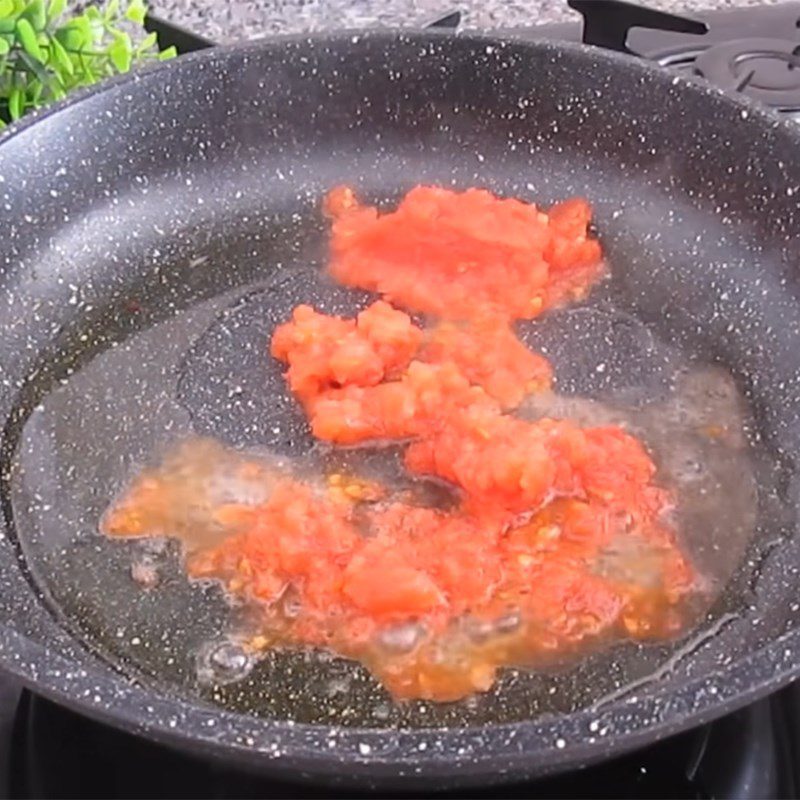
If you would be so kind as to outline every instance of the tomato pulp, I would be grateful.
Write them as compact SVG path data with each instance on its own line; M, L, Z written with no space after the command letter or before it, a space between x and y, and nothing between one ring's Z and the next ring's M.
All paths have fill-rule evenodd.
M546 210L476 189L460 192L417 186L388 214L360 204L347 187L329 193L325 209L333 219L329 273L342 283L382 295L353 319L329 316L303 304L272 334L270 355L286 364L286 383L307 414L314 437L332 444L372 446L393 440L405 443L404 465L409 475L449 485L455 501L448 509L416 505L395 488L336 473L316 482L262 469L262 494L257 502L210 505L205 518L194 510L193 528L217 531L186 555L189 575L221 579L231 593L260 606L264 624L250 642L253 647L311 645L362 661L396 697L451 701L491 687L501 666L553 664L613 638L662 638L674 635L685 626L684 604L697 579L667 520L674 499L655 483L656 468L642 443L619 426L584 428L567 419L524 420L513 414L527 395L551 389L552 369L545 357L528 349L515 335L513 323L585 294L602 272L600 246L587 230L592 214L585 200L570 200ZM111 535L148 535L141 502L175 511L177 470L161 469L142 478L150 494L132 489L106 521L104 530ZM425 325L415 324L408 312L425 313Z

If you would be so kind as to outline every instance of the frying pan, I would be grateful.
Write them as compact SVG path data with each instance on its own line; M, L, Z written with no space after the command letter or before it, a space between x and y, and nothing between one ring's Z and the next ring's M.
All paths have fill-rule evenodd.
M353 34L281 39L208 51L102 85L14 127L0 139L0 397L3 527L0 549L0 664L37 691L91 716L164 742L292 777L379 788L443 787L517 780L580 766L641 746L734 709L787 682L800 672L800 546L796 537L800 302L798 212L800 132L759 109L622 56L578 46L430 32ZM747 404L748 451L757 484L756 528L748 542L716 542L707 559L726 563L725 587L695 633L681 641L657 646L622 645L554 673L508 672L495 690L463 704L393 703L353 664L309 654L276 653L239 680L203 679L200 664L232 613L214 586L190 585L181 576L174 552L103 540L96 532L98 517L129 472L164 439L193 430L234 444L297 452L308 448L307 433L264 350L272 325L300 300L345 313L365 298L327 286L318 276L326 248L319 198L332 184L349 183L367 200L391 203L415 183L462 187L473 186L547 203L574 193L590 198L612 276L581 308L556 312L540 322L570 330L568 313L581 313L579 345L553 360L564 387L599 396L609 387L576 380L590 369L589 351L609 361L613 383L662 385L658 366L675 356L684 363L720 365L731 372ZM146 592L129 580L131 558L159 559L162 583Z

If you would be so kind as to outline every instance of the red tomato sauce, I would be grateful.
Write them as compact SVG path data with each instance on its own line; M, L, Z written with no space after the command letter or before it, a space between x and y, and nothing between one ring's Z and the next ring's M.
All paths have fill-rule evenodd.
M269 501L254 509L226 510L221 517L232 528L218 545L195 550L187 557L187 571L192 577L221 579L232 594L263 604L266 621L253 646L264 647L305 644L325 648L365 662L396 697L452 700L488 688L502 665L555 663L597 641L626 636L642 639L670 637L682 628L679 602L692 590L693 569L675 545L671 532L651 519L632 520L631 515L597 500L558 499L529 517L512 522L503 514L448 512L396 502L364 502L330 485L327 490L284 478L275 489ZM105 530L112 535L126 535L124 520L118 519Z
M272 335L270 354L286 364L286 383L307 414L314 437L340 446L405 440L405 467L410 475L445 481L458 500L452 509L422 507L408 502L392 488L337 474L322 484L237 466L265 488L261 502L211 506L205 519L174 484L180 469L146 474L106 518L103 529L110 535L154 535L155 522L188 542L187 525L165 522L181 503L192 508L193 529L214 529L216 537L187 552L188 575L221 580L232 594L260 605L265 621L252 647L310 645L363 662L395 697L451 701L491 687L501 666L555 664L615 638L657 639L676 635L685 624L684 605L697 580L666 519L674 499L655 483L656 468L642 443L618 426L583 428L568 420L522 420L512 413L529 393L549 390L553 371L544 356L531 352L514 334L511 323L583 293L601 272L600 246L586 233L591 211L584 201L572 200L545 211L516 200L501 200L480 189L460 193L418 186L389 214L359 204L349 189L330 193L325 208L333 218L331 273L342 282L384 295L353 319L328 316L302 304ZM435 315L423 329L392 304Z
M380 214L376 208L359 204L347 188L334 190L326 206L333 219L329 273L341 283L379 293L396 305L450 319L470 319L489 312L513 319L529 319L558 304L581 297L602 273L601 249L597 240L586 234L592 211L585 200L575 198L545 210L515 199L499 199L484 189L471 189L460 193L440 188L420 186L411 190L392 213Z

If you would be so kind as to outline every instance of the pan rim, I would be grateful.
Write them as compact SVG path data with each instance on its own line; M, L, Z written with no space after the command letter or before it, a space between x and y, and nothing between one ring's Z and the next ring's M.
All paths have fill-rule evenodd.
M703 677L685 683L672 693L667 687L643 697L590 706L570 714L551 715L517 722L453 728L396 729L331 726L251 717L222 709L204 709L184 699L131 683L109 670L94 675L79 669L70 660L8 627L0 627L0 666L51 699L116 726L141 732L159 741L175 744L191 741L211 751L270 758L321 774L334 769L330 761L346 759L353 778L406 775L410 778L441 777L445 764L455 773L485 777L484 767L503 758L508 770L527 765L531 772L554 771L616 754L718 717L781 687L800 674L800 630L790 632ZM0 146L37 123L96 96L120 90L131 83L152 80L168 69L185 69L213 59L245 55L288 43L352 44L356 40L439 42L453 37L485 45L513 44L527 49L574 55L611 65L624 64L627 70L665 85L679 83L689 92L749 113L748 124L779 126L795 145L800 145L800 129L746 97L731 97L719 89L667 73L663 69L629 56L574 43L522 39L504 31L502 36L479 32L413 31L342 31L263 38L252 42L214 47L135 73L123 75L77 93L10 126L0 136ZM74 692L66 690L62 671L71 667L75 673ZM169 717L181 716L192 734L181 732L182 724L169 725ZM614 721L622 715L626 725L618 729ZM386 749L386 738L396 739L395 747ZM518 779L519 774L509 774L504 780Z
M0 134L0 145L21 133L31 126L81 102L127 85L149 79L165 71L209 60L215 56L246 55L251 52L258 52L271 45L349 41L352 45L362 40L381 40L412 39L438 41L454 38L493 45L511 43L525 47L561 52L571 52L589 55L609 63L624 64L630 69L645 75L670 75L665 68L636 56L578 42L527 38L504 29L500 35L487 31L452 31L434 28L422 29L380 29L370 30L345 28L337 31L284 34L259 37L245 42L215 45L106 79L97 84L76 90L63 99L27 114L19 120L8 125ZM794 126L772 109L742 94L733 96L717 86L675 73L672 78L673 85L689 85L702 94L713 96L734 107L746 107L756 116L792 130Z
M800 636L789 634L710 675L682 685L674 694L665 688L643 699L635 696L606 706L593 705L569 714L554 714L523 721L454 728L439 727L407 729L330 726L253 717L219 708L199 706L184 698L164 695L110 671L92 675L69 660L7 627L0 627L0 668L34 692L93 719L131 733L142 734L159 743L180 748L188 743L210 755L226 755L243 764L255 757L272 760L278 769L297 768L300 779L327 774L333 759L346 762L351 773L345 784L369 777L377 781L405 776L411 780L442 777L442 767L471 783L498 783L519 781L526 768L538 778L619 755L722 717L786 686L799 674ZM652 722L651 710L646 711L638 725L633 725L633 711L656 708L666 700L680 706L705 683L709 686L700 696L704 698L674 724L666 713L663 720ZM739 691L724 688L761 661L765 677L758 683L747 677L748 689ZM626 718L626 727L617 730L614 720L627 705L639 704ZM784 667L775 669L765 656L780 649ZM71 677L70 689L65 688L65 674ZM387 749L387 737L396 741ZM491 778L483 768L491 766ZM185 725L193 734L181 732Z

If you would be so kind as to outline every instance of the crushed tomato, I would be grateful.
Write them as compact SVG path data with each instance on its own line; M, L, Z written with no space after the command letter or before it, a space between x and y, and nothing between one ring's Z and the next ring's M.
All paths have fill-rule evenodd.
M583 200L571 200L544 211L516 200L500 200L484 190L452 191L418 186L388 215L359 203L350 189L335 189L326 200L326 212L333 218L331 274L342 283L379 292L383 296L352 319L328 316L302 304L271 336L271 355L286 364L286 383L306 412L315 437L341 446L407 439L404 464L410 475L446 481L457 498L452 509L415 506L391 487L337 474L325 481L302 480L283 470L208 443L187 444L159 468L143 473L104 518L103 532L116 536L173 535L185 540L189 576L220 579L232 594L258 604L264 618L253 647L309 645L326 648L366 664L395 697L451 701L491 687L501 666L557 663L603 641L624 637L642 639L671 637L685 625L684 605L697 579L665 518L674 499L654 483L656 468L641 442L618 426L583 428L569 420L522 420L511 413L529 393L550 390L551 364L516 338L512 323L584 293L601 272L600 245L586 233L591 211ZM226 502L193 498L205 485L227 485ZM422 328L393 304L438 316ZM232 475L243 484L242 501L230 501Z
M401 307L452 319L469 319L488 313L515 319L532 319L546 309L581 296L602 273L600 244L586 232L592 213L587 201L575 198L545 210L516 199L500 199L482 188L459 192L421 185L411 190L392 213L380 214L376 208L359 204L350 190L336 189L326 206L333 219L330 270L333 277L343 284L373 291Z

